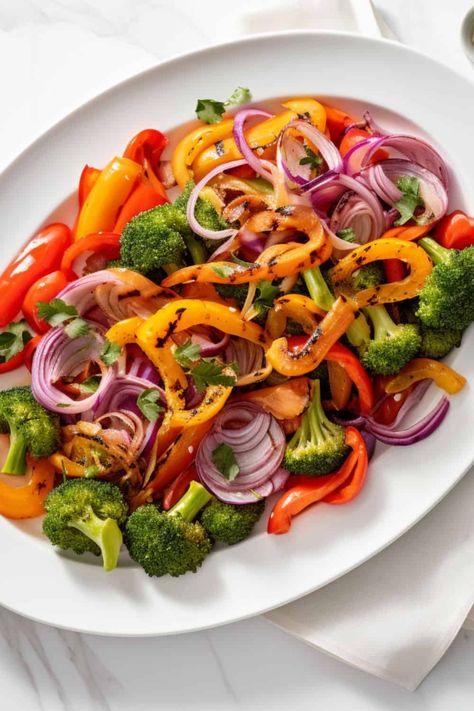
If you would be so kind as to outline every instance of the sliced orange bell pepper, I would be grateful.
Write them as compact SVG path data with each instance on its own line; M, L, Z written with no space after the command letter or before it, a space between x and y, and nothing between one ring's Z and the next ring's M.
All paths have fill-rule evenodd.
M87 196L78 216L75 232L75 240L79 239L87 235L101 231L112 231L115 225L118 213L133 189L137 178L142 174L142 167L137 163L127 158L114 157L101 172Z
M54 466L46 459L34 459L29 456L28 461L31 468L31 476L27 484L19 487L11 486L4 481L0 481L0 514L11 519L33 518L44 513L44 501L47 495L53 489L55 475Z
M345 293L352 297L358 308L376 304L394 302L415 297L423 286L427 276L432 272L432 261L420 246L414 243L395 238L380 238L355 249L341 260L329 272L334 289L339 293ZM374 261L386 259L399 259L408 264L410 268L410 273L400 281L380 285L353 293L348 284L349 278L354 271L364 265Z
M310 378L301 377L289 380L278 385L267 387L237 395L235 399L241 401L248 401L256 403L279 420L291 420L300 415L305 409L308 404L311 397L312 382Z
M426 225L416 225L402 226L391 228L384 233L380 238L394 238L403 239L409 241L414 241L427 235L433 228L433 223Z
M439 361L427 358L416 358L401 369L399 373L391 379L385 386L385 392L389 394L401 392L420 380L431 379L441 388L450 394L454 394L458 392L463 388L467 381L463 376L444 363Z
M326 315L326 311L318 307L312 299L302 294L288 294L275 300L272 307L268 313L266 323L266 328L273 338L278 338L284 333L288 319L291 319L299 324L307 334L314 332L320 320Z
M186 135L177 145L173 153L171 163L174 176L179 186L183 189L187 182L194 179L194 177L190 167L198 153L222 140L232 137L233 119L226 119L216 124L210 125L199 126Z
M330 257L332 249L330 241L323 228L320 221L312 209L302 206L287 206L275 211L266 210L253 215L246 223L247 229L254 232L280 231L294 229L307 235L309 240L304 244L293 242L275 245L264 250L252 266L246 267L229 261L219 261L186 267L175 272L163 280L163 286L172 286L188 282L204 282L242 284L285 277L325 262Z
M312 98L298 98L283 102L283 107L287 110L252 127L245 132L246 139L252 149L263 148L275 142L283 128L291 121L302 116L307 116L313 125L324 133L326 125L326 112L322 104ZM192 164L192 168L195 181L199 180L214 168L222 164L242 157L233 138L227 138L221 137L222 142L217 145L215 140L201 151Z
M57 452L49 457L49 461L57 472L71 478L84 478L86 472L85 467L69 458L60 452Z
M343 410L347 405L350 399L352 391L352 380L343 366L336 361L329 360L327 365L328 367L328 376L332 402L334 403L336 410Z
M306 374L318 366L326 356L330 349L346 331L355 318L354 306L342 294L336 300L330 310L319 324L314 332L306 339L306 343L296 353L290 350L288 340L283 337L275 340L266 353L267 360L277 372L287 376L297 376Z
M143 212L168 202L167 198L157 192L149 183L141 182L132 192L121 209L114 227L114 232L121 234L126 224L137 215Z

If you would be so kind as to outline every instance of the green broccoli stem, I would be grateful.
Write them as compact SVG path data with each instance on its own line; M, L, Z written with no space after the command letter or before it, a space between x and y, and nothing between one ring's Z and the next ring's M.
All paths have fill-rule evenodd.
M302 272L303 278L309 293L315 304L325 311L329 311L334 303L335 299L324 279L319 267L314 267ZM348 339L351 345L358 347L368 342L370 338L370 334L367 322L363 314L359 314L349 327L346 333Z
M27 445L26 440L14 427L10 427L10 445L8 454L1 471L3 473L15 475L23 475L26 471L26 461Z
M300 426L290 442L288 446L294 448L309 441L315 444L323 442L326 438L332 434L336 427L327 417L322 406L320 381L316 379L313 382L314 395L311 403L304 415Z
M453 250L442 247L440 244L433 239L428 237L423 238L418 240L418 245L422 247L428 254L431 258L435 265L442 263L446 263L449 259L453 252Z
M181 499L168 511L168 515L174 515L179 514L185 521L189 522L193 521L201 509L211 500L212 496L199 482L193 481L192 480L187 491Z
M186 246L192 258L193 264L204 264L207 260L207 254L204 245L193 235L186 235L184 239Z
M374 340L379 340L395 334L397 330L397 326L390 316L386 308L382 304L374 306L369 306L364 309L364 313L369 317L373 325L374 331Z
M88 507L86 513L79 519L69 522L69 526L77 529L98 545L101 550L103 561L103 570L110 571L116 568L122 543L122 534L120 529L116 520L111 518L103 519L97 516L94 512L91 507Z

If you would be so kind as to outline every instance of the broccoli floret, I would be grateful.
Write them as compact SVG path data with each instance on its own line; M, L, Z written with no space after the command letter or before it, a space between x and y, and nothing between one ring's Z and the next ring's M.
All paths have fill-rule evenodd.
M205 228L213 231L217 231L230 228L230 226L225 219L221 216L210 202L199 197L195 206L195 216L200 225ZM193 181L189 181L186 185L184 190L173 204L186 215L187 204L191 193L195 186ZM195 236L194 240L202 250L201 239L209 254L212 254L224 240L217 240L205 239ZM194 263L200 263L206 260L207 255L197 261L192 254Z
M335 299L328 286L319 267L314 267L303 272L303 277L310 296L317 305L326 311L329 311L333 304ZM363 314L359 314L355 320L349 327L346 334L351 345L358 347L366 343L370 337L369 327Z
M377 286L385 281L385 274L382 265L378 262L372 262L355 271L351 276L351 285L354 290L358 291Z
M249 536L254 526L260 518L265 508L265 502L263 501L245 505L230 505L213 499L204 509L200 519L203 526L212 538L230 545L236 544Z
M102 554L104 570L109 571L116 567L122 542L122 535L120 527L125 522L128 508L118 487L111 483L90 479L77 479L66 481L50 492L45 501L46 516L43 522L43 531L52 543L64 550L71 550L78 554L90 552L96 555Z
M443 358L455 347L459 347L461 343L463 330L447 329L440 330L428 328L423 325L420 330L421 336L421 345L419 353L420 356L433 359L439 359Z
M17 474L24 474L26 470L26 456L27 452L36 457L44 457L53 453L59 445L59 424L57 416L50 413L37 402L32 393L30 387L16 387L0 392L0 433L10 433L10 445L8 454L2 469L2 473Z
M207 504L211 497L208 491L198 482L191 482L187 491L178 503L167 512L162 512L152 504L147 504L140 507L128 518L125 531L125 542L131 556L145 571L150 576L162 576L167 574L176 577L184 574L189 571L196 572L212 549L212 542L201 523L193 521L201 509Z
M419 296L419 306L417 315L425 326L438 329L448 329L463 330L474 320L474 246L469 246L462 250L446 249L429 237L419 239L418 244L424 248L434 262L434 267L431 273L427 278L424 286Z
M383 305L377 305L363 309L373 324L374 335L367 345L360 349L361 363L372 373L382 375L388 375L396 373L418 353L421 343L419 328L414 324L395 324Z
M241 310L247 298L248 284L213 284L221 297L225 299L234 299L238 306Z
M337 469L347 456L349 449L345 442L345 432L344 428L330 421L326 416L321 403L320 384L317 379L314 383L314 395L311 403L304 415L300 426L287 445L282 466L292 473L314 476L324 475Z

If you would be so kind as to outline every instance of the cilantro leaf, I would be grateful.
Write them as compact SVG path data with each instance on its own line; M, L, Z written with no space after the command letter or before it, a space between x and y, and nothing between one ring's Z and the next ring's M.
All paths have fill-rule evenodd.
M27 342L33 338L26 321L23 319L19 321L10 323L7 327L6 330L0 333L0 363L6 362L10 360L18 353L22 351Z
M64 329L65 333L67 334L69 338L74 339L86 335L90 330L89 326L85 320L79 317L77 317L65 324Z
M340 238L348 242L356 242L356 236L355 232L353 228L345 228L336 232L336 235Z
M66 304L63 300L56 298L48 302L37 302L37 312L40 319L47 321L50 325L55 326L59 325L64 322L69 320L73 317L79 316L77 310L74 306Z
M106 340L102 351L100 357L103 363L108 366L113 365L118 358L121 352L121 348L119 344L111 342Z
M235 385L236 380L236 376L228 375L223 372L228 366L215 359L203 359L195 366L190 369L190 373L199 392L205 392L207 385L222 385L228 387Z
M88 378L79 384L79 390L83 393L92 393L96 392L100 384L101 379L99 375L93 375Z
M222 443L213 450L211 457L214 464L220 473L229 481L235 480L240 470L233 449L225 443Z
M201 348L199 344L193 343L190 339L183 344L174 348L174 357L177 363L184 368L188 368L191 367L192 363L200 359Z
M257 285L257 297L254 302L254 307L259 315L264 315L273 305L274 301L280 294L280 290L278 286L274 286L271 281L260 281Z
M161 398L160 392L154 388L147 388L141 393L137 399L137 405L144 416L151 422L156 421L164 409L158 402Z
M321 156L315 153L312 149L305 145L304 149L306 153L306 157L303 157L299 162L300 165L309 165L311 170L317 171L321 167L323 160Z
M401 176L397 181L397 186L403 194L401 198L395 203L395 208L399 211L400 215L398 219L393 223L397 226L403 225L414 217L416 209L424 206L424 202L419 194L420 184L418 179L413 176Z
M196 114L199 119L208 124L217 123L221 120L222 116L227 108L249 102L252 97L249 88L237 87L228 99L224 102L211 99L198 99L196 107Z

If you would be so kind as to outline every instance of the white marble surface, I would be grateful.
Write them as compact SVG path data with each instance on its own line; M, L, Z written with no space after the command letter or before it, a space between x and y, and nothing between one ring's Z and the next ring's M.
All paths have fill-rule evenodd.
M303 645L259 618L215 630L181 637L142 640L101 638L76 634L41 626L0 608L0 711L148 711L152 709L224 711L228 709L291 709L295 711L318 708L351 709L355 711L468 711L474 707L474 632L462 631L442 661L414 695L343 665ZM0 0L0 83L2 90L0 117L0 168L55 121L111 84L182 50L236 37L246 32L281 28L290 7L294 9L291 27L311 26L316 6L324 6L325 22L329 24L334 0L243 0L233 3L214 0ZM460 22L471 2L467 0L376 0L375 4L396 37L455 66L462 72L474 72L462 53L458 39ZM212 10L215 21L206 21Z

